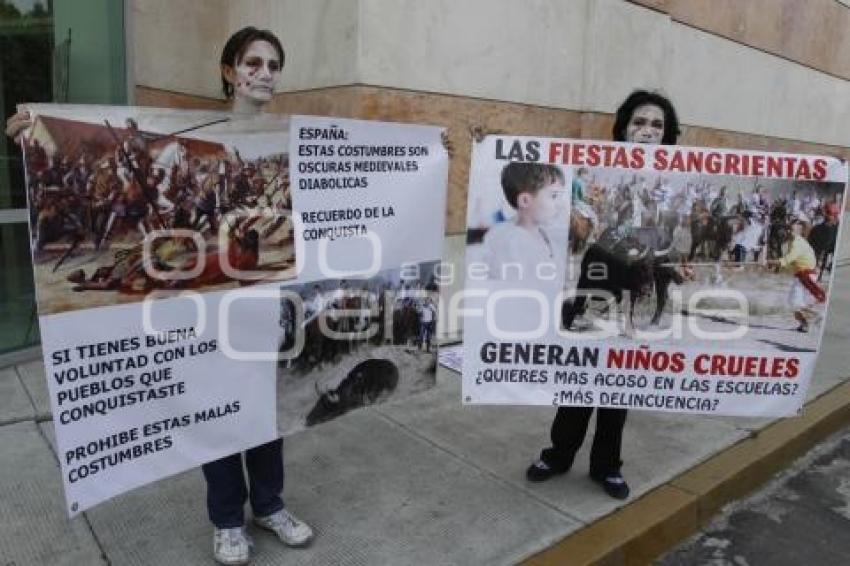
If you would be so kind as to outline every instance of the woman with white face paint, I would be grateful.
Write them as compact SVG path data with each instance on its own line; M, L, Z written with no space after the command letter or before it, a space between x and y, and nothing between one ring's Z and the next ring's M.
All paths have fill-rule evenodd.
M656 93L639 90L633 92L621 105L616 112L613 133L614 141L634 143L676 144L679 133L679 123L674 108L668 99ZM583 443L594 407L571 406L558 408L551 430L551 447L542 450L539 459L532 463L526 471L527 480L534 482L541 482L570 470L575 455ZM601 485L606 493L617 499L624 499L628 497L630 490L620 471L622 465L621 456L622 435L627 413L626 409L598 408L596 429L590 456L590 477Z
M232 109L235 113L246 114L256 114L262 112L266 105L271 101L284 64L284 51L277 37L269 31L248 27L234 34L225 45L220 60L221 69L222 89L225 97L232 101Z
M276 534L281 541L290 546L301 546L309 543L313 535L311 528L286 510L281 497L284 480L282 438L245 451L245 466L248 476L248 486L244 477L242 454L238 453L201 466L208 486L207 495L208 514L215 527L214 536L214 558L222 564L246 564L250 558L251 540L245 531L244 518L244 506L246 499L250 500L255 524ZM221 54L220 67L223 94L231 103L231 110L236 114L247 115L260 114L271 100L283 67L285 54L279 39L270 31L247 27L235 33L228 39ZM20 144L22 131L32 125L32 118L25 110L9 117L6 124L6 134Z
M207 500L209 517L214 526L214 557L221 564L243 564L249 561L252 542L245 529L244 504L250 499L255 524L276 534L281 541L290 546L303 546L311 540L313 535L311 528L286 510L281 495L284 481L283 458L283 439L278 439L246 451L244 461L248 476L247 486L243 471L243 456L238 453L201 466L207 483ZM271 31L247 27L231 35L221 54L220 67L223 94L231 101L231 109L235 114L252 115L261 113L271 101L284 64L285 54L280 42Z

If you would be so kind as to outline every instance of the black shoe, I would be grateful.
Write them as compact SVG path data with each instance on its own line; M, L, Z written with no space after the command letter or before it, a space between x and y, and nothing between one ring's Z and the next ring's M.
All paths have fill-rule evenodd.
M526 471L526 477L528 481L535 482L542 482L547 480L554 476L563 474L567 472L569 468L558 469L547 464L542 460L537 460L531 464Z
M591 474L591 478L596 482L601 484L605 492L610 496L616 499L624 500L630 495L630 490L628 485L620 472L614 472L603 476L599 476Z

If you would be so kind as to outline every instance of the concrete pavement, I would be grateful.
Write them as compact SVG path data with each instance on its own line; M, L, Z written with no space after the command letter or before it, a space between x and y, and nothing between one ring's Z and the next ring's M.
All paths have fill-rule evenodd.
M850 406L850 384L841 385L850 374L850 282L839 279L810 399L820 398L804 418L782 420L703 417L631 411L624 439L624 472L634 493L626 503L610 499L586 475L589 441L566 476L538 485L524 480L524 469L546 442L553 408L460 406L460 375L441 367L436 388L413 398L360 411L286 439L286 504L315 528L318 537L310 548L298 550L283 547L266 534L255 531L255 564L512 564L528 559L531 564L563 564L593 562L640 563L650 559L707 521L724 501L759 478L768 478L772 469L844 422ZM100 505L72 521L65 517L44 373L39 361L0 370L0 566L35 564L211 564L211 528L205 517L204 483L199 470L193 470L140 489ZM848 266L838 276L850 274Z
M850 426L818 445L775 479L746 499L728 504L705 530L660 559L659 566L673 566L697 564L769 564L773 566L795 566L801 564L817 564L821 566L846 565L850 554L850 538L846 537L850 523Z

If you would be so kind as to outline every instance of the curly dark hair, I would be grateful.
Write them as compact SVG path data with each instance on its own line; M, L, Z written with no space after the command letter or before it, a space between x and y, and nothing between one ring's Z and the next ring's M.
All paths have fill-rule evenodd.
M285 52L278 38L271 31L248 26L234 33L227 41L222 51L220 62L222 66L234 67L238 64L245 52L252 42L259 40L266 41L274 47L279 55L281 69L285 61ZM225 78L223 68L221 74L222 88L225 98L229 99L234 96L234 87Z
M626 142L626 130L633 113L638 107L649 104L657 106L661 109L664 115L664 130L661 143L665 145L675 145L681 132L678 118L674 107L670 100L661 94L644 90L634 90L619 107L616 112L612 135L614 141Z

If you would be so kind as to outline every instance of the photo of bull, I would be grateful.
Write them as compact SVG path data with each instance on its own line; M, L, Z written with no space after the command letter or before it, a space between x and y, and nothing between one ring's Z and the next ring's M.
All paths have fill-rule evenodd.
M378 359L369 359L355 366L336 388L322 392L316 383L316 392L320 396L306 418L306 425L311 426L331 420L352 410L376 403L383 396L392 394L398 385L399 371L395 364L388 360Z
M636 321L636 306L641 304L648 308L638 309L639 317L650 316L649 324L658 325L667 300L670 283L682 284L685 279L670 263L669 252L669 242L663 242L659 231L653 228L633 229L627 237L619 238L614 230L607 231L599 240L588 248L582 259L575 300L564 302L562 309L562 321L564 329L570 330L576 317L585 313L588 299L597 296L601 298L611 297L620 305L625 294L630 302L626 314L627 326L642 326L646 321L642 318Z
M832 265L838 234L838 222L837 217L828 217L827 220L814 226L809 233L808 240L812 247L816 255L818 275L818 280L821 280L825 271L832 271Z

